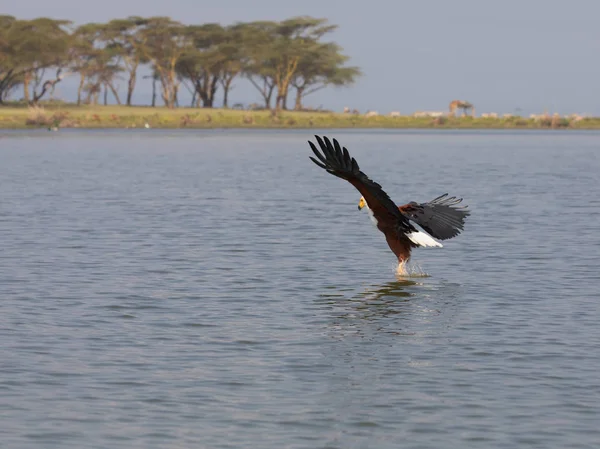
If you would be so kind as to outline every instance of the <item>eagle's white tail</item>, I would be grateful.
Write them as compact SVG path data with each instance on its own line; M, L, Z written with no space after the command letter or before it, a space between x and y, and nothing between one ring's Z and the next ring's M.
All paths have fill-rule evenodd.
M443 247L443 245L435 240L430 236L424 232L416 231L405 235L414 243L421 247Z

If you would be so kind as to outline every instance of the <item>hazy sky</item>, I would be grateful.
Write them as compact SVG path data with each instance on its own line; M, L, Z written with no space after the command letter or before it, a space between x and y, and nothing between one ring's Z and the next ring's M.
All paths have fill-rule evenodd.
M351 64L361 66L365 75L351 88L325 90L308 97L306 104L340 110L345 106L384 113L393 110L408 114L418 110L445 110L452 99L464 99L474 103L478 112L513 112L519 107L525 115L533 112L586 113L600 115L600 0L509 0L493 1L471 0L431 0L422 2L392 0L346 1L338 0L225 0L217 1L171 0L158 2L150 0L105 0L98 2L79 0L28 0L14 1L2 0L1 12L23 18L46 16L73 20L76 24L107 21L116 17L166 15L187 24L214 22L229 24L239 21L276 20L302 15L327 18L340 28L328 38L340 44L352 59ZM232 102L252 102L261 99L246 82L239 82L231 94ZM149 80L140 80L135 97L136 102L149 102ZM74 79L60 86L60 94L66 97L73 96Z

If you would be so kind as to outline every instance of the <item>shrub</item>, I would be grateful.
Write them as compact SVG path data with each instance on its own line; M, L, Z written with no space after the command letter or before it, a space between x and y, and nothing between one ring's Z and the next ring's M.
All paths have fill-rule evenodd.
M47 115L43 107L37 106L29 107L29 111L28 116L26 120L26 125L43 126L47 126L50 124L50 120Z

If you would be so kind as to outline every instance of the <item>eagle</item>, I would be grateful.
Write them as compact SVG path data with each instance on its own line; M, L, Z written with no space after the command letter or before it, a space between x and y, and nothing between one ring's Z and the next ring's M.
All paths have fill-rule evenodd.
M418 247L443 247L437 240L446 240L455 237L463 230L466 217L471 214L466 206L457 206L462 202L462 198L450 197L446 193L426 203L410 202L401 206L397 206L379 184L372 180L361 171L358 164L345 147L341 147L337 140L326 137L315 136L321 151L321 153L311 141L308 142L317 159L308 156L314 163L331 174L347 181L355 187L362 195L358 204L358 210L366 208L374 224L385 236L388 245L397 258L399 265L398 272L403 274L405 265L410 259L412 249Z

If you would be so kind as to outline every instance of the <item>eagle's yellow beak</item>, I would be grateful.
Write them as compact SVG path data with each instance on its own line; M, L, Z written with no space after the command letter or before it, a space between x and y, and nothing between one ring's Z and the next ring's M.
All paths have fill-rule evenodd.
M366 206L366 200L365 202L364 197L361 197L359 202L358 205L358 210L362 210L361 209Z

